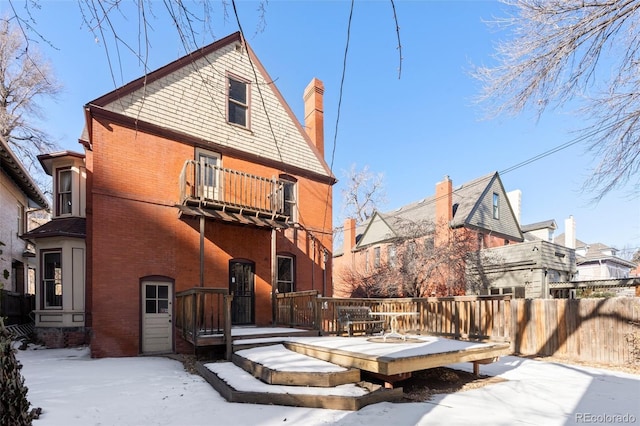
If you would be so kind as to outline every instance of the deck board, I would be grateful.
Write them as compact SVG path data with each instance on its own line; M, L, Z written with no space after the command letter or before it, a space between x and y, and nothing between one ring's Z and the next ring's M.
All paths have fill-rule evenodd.
M413 338L411 342L393 343L376 343L365 337L350 337L291 338L284 344L288 349L349 368L356 368L369 372L387 375L392 375L405 373L443 366L456 363L482 361L496 358L510 353L509 343L482 343L456 340L437 337L423 337Z

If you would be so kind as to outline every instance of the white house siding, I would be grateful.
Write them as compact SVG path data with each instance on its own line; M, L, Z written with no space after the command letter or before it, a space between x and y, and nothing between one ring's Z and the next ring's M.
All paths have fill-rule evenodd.
M236 50L234 42L168 75L153 82L125 97L106 105L107 109L118 113L224 146L236 149L271 160L282 162L323 175L328 175L326 170L298 129L274 92L275 86L260 73L260 67L254 62L253 68L245 50ZM250 106L250 130L226 123L226 85L227 73L251 81ZM257 85L254 76L254 66L258 77Z
M23 278L25 292L27 290L28 276L28 267L34 267L32 258L27 258L23 256L25 250L27 246L26 242L18 237L18 220L19 216L18 211L18 206L21 206L23 211L27 211L28 201L27 197L3 171L0 171L0 240L4 245L0 245L0 282L5 290L16 291L15 285L16 279L12 274L12 263L14 260L24 263ZM5 280L5 270L9 274L9 278ZM22 220L25 220L24 215Z

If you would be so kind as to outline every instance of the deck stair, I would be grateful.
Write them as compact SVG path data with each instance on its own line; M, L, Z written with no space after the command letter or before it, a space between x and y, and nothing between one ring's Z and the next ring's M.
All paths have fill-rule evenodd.
M234 351L232 362L200 363L196 366L200 374L224 397L231 402L241 402L349 410L356 410L373 403L399 400L402 396L402 388L388 389L376 384L360 381L360 369L346 368L289 350L283 344L270 344L272 345Z
M244 329L238 328L234 328L232 332L232 340L233 352L240 350L248 349L256 347L271 345L287 341L291 337L316 337L320 335L318 330L308 330L288 328L260 329L257 328L253 329L249 327Z

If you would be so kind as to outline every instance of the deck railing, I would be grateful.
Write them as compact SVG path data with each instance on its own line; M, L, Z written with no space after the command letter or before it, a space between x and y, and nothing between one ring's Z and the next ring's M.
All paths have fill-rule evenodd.
M276 325L285 325L293 327L313 328L317 328L317 297L319 293L317 290L304 291L289 293L281 293L276 295L276 317L275 321Z
M197 201L209 204L230 207L238 210L273 216L278 215L286 216L287 210L285 196L285 186L287 182L277 178L268 178L193 160L188 160L184 163L180 178L181 201Z
M317 291L279 294L276 299L277 324L298 327L307 327L321 330L323 334L336 334L341 332L338 323L338 306L367 306L374 312L404 312L416 314L396 317L398 330L462 339L510 341L510 296L463 296L436 298L332 298L316 297ZM390 317L384 317L386 330L390 328Z
M176 293L176 328L184 340L190 342L197 348L199 340L208 339L217 336L219 340L227 345L227 358L231 357L231 301L233 297L226 288L212 288L199 287Z

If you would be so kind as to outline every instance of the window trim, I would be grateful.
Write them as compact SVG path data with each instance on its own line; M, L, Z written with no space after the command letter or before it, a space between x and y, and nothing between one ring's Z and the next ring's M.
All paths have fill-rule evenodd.
M226 88L226 117L227 123L245 129L251 129L251 113L250 115L251 107L251 82L248 80L231 73L227 73L226 78L227 87ZM231 84L231 80L245 85L246 94L246 102L244 103L231 97L231 92L230 88ZM245 109L245 123L244 125L231 120L230 115L230 109L229 107L231 103L241 106Z
M276 292L280 293L280 286L281 282L289 284L290 292L296 292L296 258L294 254L288 253L278 253L276 256L276 263L277 267L276 276ZM281 258L286 259L290 259L291 263L290 265L291 281L289 282L280 279L279 272L280 270L279 265L279 261Z
M493 194L492 207L492 213L493 219L498 220L500 219L500 198L498 193L494 192Z
M72 167L69 166L67 167L56 168L56 182L55 189L56 211L56 216L68 216L73 215L73 203L74 193L73 188L74 184L73 179L73 172ZM70 179L70 188L68 192L61 192L60 188L61 181L61 177L62 173L69 173ZM69 212L63 212L62 207L63 203L61 198L61 196L65 194L69 194L70 200Z

